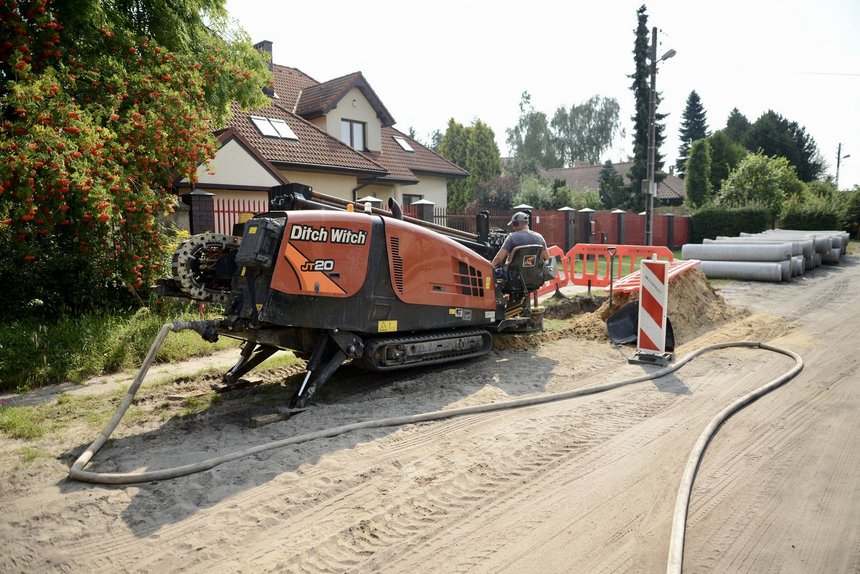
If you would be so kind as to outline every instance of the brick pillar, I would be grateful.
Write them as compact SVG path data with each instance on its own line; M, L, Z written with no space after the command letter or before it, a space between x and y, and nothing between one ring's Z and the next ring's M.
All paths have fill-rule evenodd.
M674 227L674 214L665 214L665 220L667 228L667 246L670 250L675 248Z
M616 216L617 230L616 244L622 245L626 244L626 212L620 209L616 209L611 212Z
M589 208L585 208L578 211L576 217L577 239L577 243L593 243L592 230L592 224L594 216L594 210Z
M182 196L183 202L190 206L190 211L189 218L190 224L190 232L192 235L215 230L214 199L214 194L196 189L190 193Z
M575 227L574 223L576 214L576 211L572 208L567 207L559 209L563 214L564 228L564 249L565 253L571 249L576 242L576 239L574 235Z
M427 222L434 223L434 208L435 204L431 201L424 199L412 203L417 209L417 218Z

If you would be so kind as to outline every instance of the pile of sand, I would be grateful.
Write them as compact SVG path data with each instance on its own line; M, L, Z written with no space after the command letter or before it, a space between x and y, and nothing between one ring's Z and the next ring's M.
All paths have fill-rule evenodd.
M667 314L673 329L676 345L687 342L745 313L729 306L723 298L712 287L703 272L692 268L672 278L669 283L668 308ZM606 299L595 312L582 312L590 307L587 303L553 302L548 306L544 317L566 319L573 318L569 326L559 329L528 335L504 335L494 337L494 349L526 349L540 343L570 337L596 341L608 341L606 320L628 302L638 300L638 291L630 293L614 293L611 307Z

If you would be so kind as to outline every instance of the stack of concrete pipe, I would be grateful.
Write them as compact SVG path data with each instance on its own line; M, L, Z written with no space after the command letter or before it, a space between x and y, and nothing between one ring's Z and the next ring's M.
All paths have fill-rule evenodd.
M682 246L682 258L702 261L698 267L708 278L719 278L766 281L787 281L823 264L838 264L841 256L847 252L849 234L841 231L808 231L776 229L757 234L742 233L740 237L720 237L704 240L703 244L686 244Z

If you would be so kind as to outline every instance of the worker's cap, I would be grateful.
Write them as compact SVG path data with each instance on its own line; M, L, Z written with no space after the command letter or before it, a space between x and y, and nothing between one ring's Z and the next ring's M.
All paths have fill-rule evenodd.
M526 213L522 212L515 212L510 220L507 225L511 226L515 224L527 223L529 221L529 217Z

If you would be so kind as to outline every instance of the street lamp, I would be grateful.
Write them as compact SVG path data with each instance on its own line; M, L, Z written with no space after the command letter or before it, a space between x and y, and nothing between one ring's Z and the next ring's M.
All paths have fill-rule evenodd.
M657 59L657 28L653 26L651 45L651 74L649 104L649 123L647 168L646 179L643 183L643 191L646 195L645 244L649 246L653 244L653 198L656 193L655 172L656 140L656 121L655 117L656 111L656 83L657 63L668 59L676 55L676 51L672 49L668 50L661 58Z
M839 189L838 183L839 181L839 174L841 159L852 157L850 154L842 155L841 152L841 141L838 145L837 158L836 168L835 185L837 192Z

